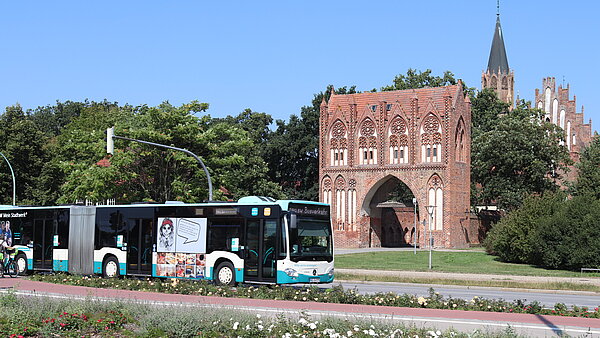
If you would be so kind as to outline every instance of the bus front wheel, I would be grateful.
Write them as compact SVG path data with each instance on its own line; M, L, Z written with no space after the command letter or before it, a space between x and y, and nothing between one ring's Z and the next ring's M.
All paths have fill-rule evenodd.
M103 277L108 278L115 278L119 276L119 265L117 259L114 257L110 257L104 260L103 269Z
M222 285L235 286L235 271L233 265L229 262L221 262L217 267L215 274L215 280L217 284Z

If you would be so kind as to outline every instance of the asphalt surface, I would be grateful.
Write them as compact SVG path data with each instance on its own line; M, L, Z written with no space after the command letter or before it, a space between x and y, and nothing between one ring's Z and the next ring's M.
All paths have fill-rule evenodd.
M512 301L521 300L527 303L536 301L546 308L553 308L556 303L561 303L566 304L569 308L575 305L580 307L583 306L593 309L600 306L600 294L594 292L559 290L541 290L485 287L473 287L427 284L394 283L390 282L361 282L353 281L337 280L333 283L320 285L319 288L329 288L334 285L341 285L345 290L354 289L361 294L369 294L393 292L399 294L407 294L427 297L431 288L446 298L450 297L461 299L470 300L476 297L490 299L502 299L508 301Z

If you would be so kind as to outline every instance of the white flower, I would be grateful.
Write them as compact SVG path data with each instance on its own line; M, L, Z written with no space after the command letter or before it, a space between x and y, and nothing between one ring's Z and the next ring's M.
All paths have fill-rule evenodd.
M314 323L309 323L308 327L313 330L316 329L317 325Z
M300 318L299 323L300 324L304 326L306 326L308 322L305 318Z
M264 327L262 326L264 325L257 325L257 328L262 331Z
M235 322L233 326L233 330L237 330L238 326L239 326L239 322Z
M351 337L353 335L352 331L347 331L346 335L349 337Z
M261 315L259 314L255 315L258 317L256 318L261 318Z

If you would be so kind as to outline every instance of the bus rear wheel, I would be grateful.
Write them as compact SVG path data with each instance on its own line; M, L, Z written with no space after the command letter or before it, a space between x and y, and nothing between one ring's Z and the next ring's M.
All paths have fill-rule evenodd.
M108 278L115 278L119 276L119 265L117 259L114 257L108 257L108 258L104 260L102 273L103 271L103 277Z
M22 276L26 275L28 272L28 267L26 255L20 254L15 258L16 265L18 270L18 274Z
M229 262L221 262L217 267L215 274L215 280L218 285L222 285L233 286L235 285L235 271L233 265Z

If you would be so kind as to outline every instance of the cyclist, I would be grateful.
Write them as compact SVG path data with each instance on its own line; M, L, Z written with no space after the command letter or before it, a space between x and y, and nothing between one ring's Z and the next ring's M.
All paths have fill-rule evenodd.
M12 249L13 251L12 245L11 247L12 241L12 233L10 229L10 221L2 221L0 224L0 250L2 258L2 265L6 270L6 264L9 259L9 254Z

